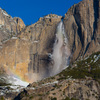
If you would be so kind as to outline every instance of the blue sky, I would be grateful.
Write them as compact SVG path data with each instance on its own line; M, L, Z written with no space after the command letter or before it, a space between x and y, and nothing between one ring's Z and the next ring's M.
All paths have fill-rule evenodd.
M73 4L75 4L81 1L82 0L0 0L0 6L1 8L6 10L8 13L9 14L13 17L18 17L22 18L22 20L26 23L24 24L29 25L35 23L37 21L38 21L39 18L44 16L45 15L52 13L53 14L61 15L63 16Z

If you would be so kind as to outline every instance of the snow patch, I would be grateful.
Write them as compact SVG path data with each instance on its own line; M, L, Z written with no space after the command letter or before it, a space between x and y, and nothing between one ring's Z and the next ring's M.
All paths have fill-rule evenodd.
M43 86L47 85L56 84L59 82L57 81L55 81L51 83L42 84Z
M94 59L95 58L98 56L94 55Z
M44 18L52 18L48 16L47 16Z
M8 39L5 40L1 43L5 43L10 40Z
M2 93L1 91L0 95L4 95L3 91Z
M17 39L17 37L13 37L10 39Z
M90 57L89 56L84 59L85 60L86 60Z
M8 76L9 83L13 85L20 86L27 87L27 85L30 84L19 79L14 76Z
M40 41L34 41L34 43L38 43Z
M11 15L8 15L5 11L1 9L3 14L8 17L9 16Z
M100 58L100 54L96 57L95 58L94 62L98 62L96 61Z
M31 89L32 90L36 89L32 87L28 87L27 90L29 89L30 90Z
M8 17L9 15L7 13L3 12L4 15Z

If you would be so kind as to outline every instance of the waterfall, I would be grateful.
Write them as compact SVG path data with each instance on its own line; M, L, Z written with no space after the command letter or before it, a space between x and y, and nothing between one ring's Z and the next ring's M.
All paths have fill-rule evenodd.
M58 24L57 28L56 37L56 38L53 49L53 54L52 52L53 59L52 57L53 61L53 66L51 70L51 76L56 74L60 72L68 66L69 62L70 51L68 47L68 43L65 32L64 27L64 25L62 21Z
M51 53L48 55L50 57L50 62L48 64L47 68L46 67L45 68L42 68L40 67L41 68L41 71L38 73L37 72L33 72L33 67L35 67L35 64L37 65L36 67L39 67L39 65L41 65L41 64L37 65L37 62L35 62L35 61L37 61L37 60L34 60L34 62L35 64L33 64L33 62L32 62L33 61L33 55L31 51L31 58L32 60L31 61L30 64L29 64L30 66L29 66L29 80L30 80L30 82L33 82L34 81L34 82L43 79L43 78L46 78L57 74L62 71L62 70L65 69L68 65L69 64L69 56L70 56L70 51L68 47L68 41L65 33L65 34L64 25L62 21L58 25L56 30L56 38L55 38L55 42L53 46L53 51L52 54ZM33 49L30 49L33 50ZM45 60L44 60L45 63ZM35 58L34 58L35 59ZM47 62L46 63L47 63Z

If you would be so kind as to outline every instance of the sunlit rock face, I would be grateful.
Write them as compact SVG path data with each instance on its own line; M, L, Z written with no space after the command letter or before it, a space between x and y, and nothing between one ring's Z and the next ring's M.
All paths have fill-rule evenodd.
M25 27L25 25L21 18L16 17L12 18L6 11L0 8L0 43L4 42L10 39L14 36L18 36L16 35L21 32Z
M68 40L70 45L71 54L72 54L71 60L72 62L79 58L81 56L86 56L92 54L92 53L100 50L100 0L85 0L81 1L81 2L77 4L72 6L65 15L64 21L65 27L65 31L67 35Z
M0 8L0 42L6 41L6 40L10 39L13 35L17 34L17 27L16 29L17 24L16 23L13 19L9 14L6 14L8 13Z
M50 65L52 66L51 58L50 58L49 54L52 54L53 50L53 46L55 41L56 35L55 36L56 32L56 29L58 24L61 20L62 17L60 16L50 14L50 15L45 16L42 18L40 18L38 22L26 28L25 32L23 32L22 33L22 34L18 36L23 39L29 40L31 44L30 47L29 53L30 57L30 61L28 65L29 79L29 80L34 81L40 80L46 77L49 77L50 75ZM27 31L30 35L28 35L27 37ZM26 33L25 35L24 33L25 33Z
M18 76L22 79L28 80L27 75L28 71L27 70L29 61L28 57L29 59L29 45L30 45L27 41L23 41L18 39L10 39L10 40L3 44L2 48L0 50L0 60L1 58L0 63L0 67L5 68L6 72L11 75L14 74Z
M17 32L20 33L25 27L25 25L22 19L18 17L14 17L13 19L17 24Z
M7 73L10 74L15 74L20 77L20 78L29 82L31 82L43 79L43 78L51 76L56 74L62 70L62 69L66 68L68 63L69 63L69 58L71 63L77 59L81 57L83 57L92 54L92 53L100 50L100 8L100 1L98 0L84 0L77 4L71 7L65 15L63 22L61 22L62 16L58 16L54 14L50 14L46 16L40 18L38 22L29 26L25 26L24 22L19 18L14 18L14 19L8 15L7 14L7 13L2 11L2 9L0 9L0 38L2 42L0 44L0 67L4 68ZM9 36L8 33L9 33L11 37L7 38ZM14 31L14 34L10 34L13 33ZM3 39L6 38L6 40ZM1 17L4 16L6 17ZM12 37L15 36L17 37Z
M9 40L4 43L3 44L1 49L0 50L0 67L4 67L8 74L13 74L13 73L20 77L20 78L29 82L31 82L39 80L46 77L50 76L49 71L49 67L51 60L49 56L49 54L52 54L53 50L53 46L55 41L56 35L56 29L58 24L61 20L62 17L61 16L53 15L51 14L39 19L40 20L36 23L26 27L25 28L23 31L19 33L17 37L13 37Z

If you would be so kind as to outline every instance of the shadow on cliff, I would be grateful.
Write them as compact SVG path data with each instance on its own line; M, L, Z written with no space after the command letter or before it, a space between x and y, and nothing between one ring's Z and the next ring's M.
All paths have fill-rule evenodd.
M84 53L84 55L87 51L92 41L94 41L95 41L96 34L97 26L99 15L99 0L93 0L94 13L94 17L93 30L93 35L91 39L91 40L93 40L87 44L86 49Z
M93 0L93 2L94 6L93 4L94 10L94 21L93 28L94 28L92 40L95 39L96 32L98 19L99 17L99 0Z

